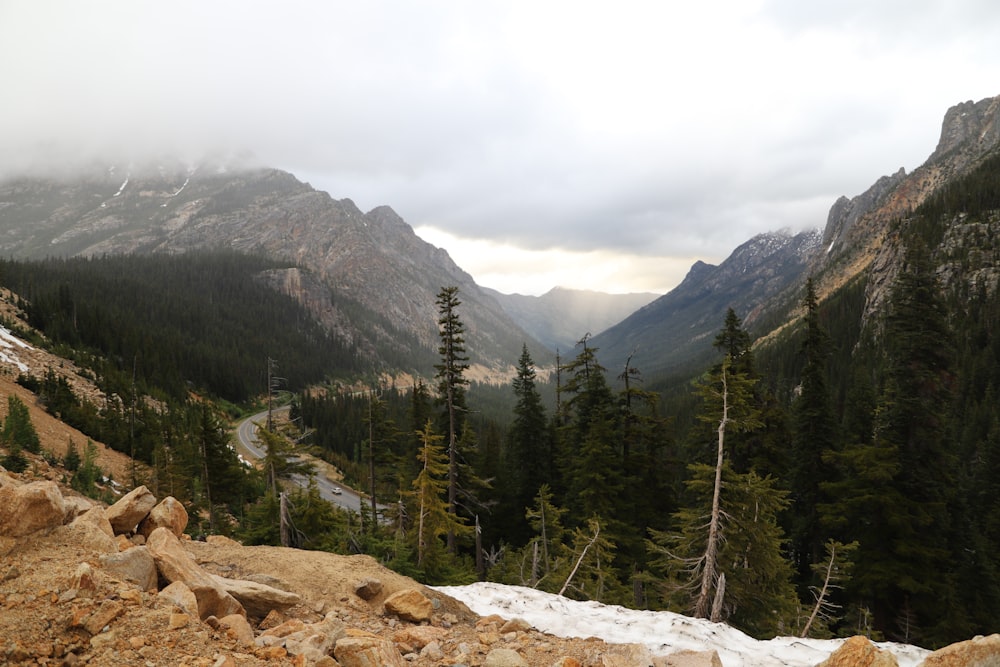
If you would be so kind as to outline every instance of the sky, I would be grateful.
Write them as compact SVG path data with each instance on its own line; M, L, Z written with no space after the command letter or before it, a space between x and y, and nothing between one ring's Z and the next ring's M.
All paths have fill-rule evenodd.
M840 647L844 640L824 640L778 637L763 641L754 639L730 626L668 612L629 609L590 601L581 602L529 588L485 582L453 587L435 587L440 591L463 602L475 613L483 617L495 614L507 619L522 618L539 631L561 637L598 637L612 644L643 644L653 656L664 656L681 651L717 651L724 667L812 667L821 663ZM892 654L900 667L918 667L930 652L915 646L880 641L876 647Z
M337 199L351 198L363 211L389 204L428 242L443 248L480 284L506 293L541 294L556 286L612 292L668 292L698 259L715 264L757 233L822 227L836 198L860 194L882 175L918 167L934 150L945 111L957 103L1000 95L1000 4L992 0L710 0L525 1L515 0L254 1L0 0L0 178L102 161L122 163L176 156L193 162L210 155L286 170Z

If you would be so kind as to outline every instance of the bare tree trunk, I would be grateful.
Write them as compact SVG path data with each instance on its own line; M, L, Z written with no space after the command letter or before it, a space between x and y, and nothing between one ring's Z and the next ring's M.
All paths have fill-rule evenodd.
M802 631L800 637L804 638L807 637L812 624L817 616L824 603L828 590L835 560L836 546L831 546L830 551L830 558L827 566L823 584L820 592L817 597L816 603L809 618Z
M716 593L713 602L709 620L713 622L720 622L722 619L722 608L724 599L726 583L725 573L720 573L716 587Z
M724 361L721 374L722 386L723 413L718 426L718 445L712 506L708 537L703 565L701 586L695 605L694 614L695 618L708 618L710 613L709 604L711 596L711 590L716 578L719 536L720 532L720 498L724 452L724 441L729 409L728 400L727 368L728 363Z
M289 526L289 519L290 515L287 500L287 496L285 492L281 492L279 496L279 528L280 540L283 547L292 547Z
M600 529L600 524L598 523L593 537L584 548L581 553L581 554L558 594L563 595L566 589L575 575L590 547L595 543L598 538Z

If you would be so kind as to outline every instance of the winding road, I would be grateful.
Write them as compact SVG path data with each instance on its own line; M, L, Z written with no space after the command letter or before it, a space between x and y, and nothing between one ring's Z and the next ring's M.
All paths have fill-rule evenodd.
M359 514L363 497L358 492L345 486L341 483L330 479L326 476L318 472L314 476L320 494L322 498L336 505ZM242 453L255 460L263 458L265 454L257 436L258 424L266 423L267 411L263 411L247 418L238 424L236 431L236 440ZM308 476L296 474L291 477L293 482L304 488L308 487L309 481ZM273 412L288 411L287 407L275 409Z

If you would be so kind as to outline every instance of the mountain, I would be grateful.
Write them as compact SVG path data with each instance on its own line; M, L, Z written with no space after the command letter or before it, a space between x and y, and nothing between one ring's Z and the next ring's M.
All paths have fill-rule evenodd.
M615 368L634 352L633 364L648 374L695 372L712 356L712 343L730 306L742 318L747 330L762 338L797 320L806 277L814 275L821 300L860 278L865 284L864 322L870 321L881 312L904 255L899 231L916 209L935 197L945 197L960 179L973 173L995 154L1000 141L1000 97L954 105L944 116L939 143L926 162L908 175L904 169L878 179L864 192L852 198L841 197L832 205L823 232L762 234L740 246L719 267L697 262L679 286L592 340L606 367ZM996 264L989 261L998 229L983 227L983 222L956 218L934 252L942 258L938 273L947 280L973 280L981 284L997 284ZM973 255L983 267L973 279L961 268Z
M364 214L350 199L336 200L282 171L271 169L233 170L220 165L187 166L167 163L158 165L95 169L68 179L24 178L0 184L0 252L9 257L88 256L127 253L184 253L199 249L225 248L293 261L299 267L268 274L267 282L306 303L329 328L368 354L373 367L398 367L408 363L426 372L434 361L438 340L436 296L444 286L458 286L461 303L459 314L466 328L467 347L474 365L469 377L478 380L513 366L525 341L540 355L543 346L523 331L489 294L478 288L471 276L456 265L444 250L426 244L394 210L384 205Z
M621 321L641 307L656 299L658 295L650 293L609 294L599 292L556 287L539 297L516 294L504 294L494 290L486 289L509 315L530 334L550 348L563 351L572 349L586 333L596 334Z
M727 308L732 307L750 328L790 286L799 284L821 242L820 232L816 230L797 234L781 232L758 235L740 246L718 266L696 261L680 285L594 338L592 342L606 368L618 368L629 355L633 355L632 364L648 375L694 370L706 365L714 337L720 328Z

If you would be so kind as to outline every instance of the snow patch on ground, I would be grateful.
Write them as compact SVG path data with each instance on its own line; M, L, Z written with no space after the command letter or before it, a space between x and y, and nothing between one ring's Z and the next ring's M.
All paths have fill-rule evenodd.
M754 639L729 626L668 612L637 610L591 602L580 602L529 588L482 582L471 585L434 588L463 602L474 612L482 616L494 614L507 618L520 617L532 624L538 630L562 637L597 637L611 643L634 643L646 645L655 655L666 655L682 650L717 651L724 667L811 667L823 661L841 645L844 640L823 640L780 637L764 641ZM917 667L930 651L913 646L891 643L877 643L879 647L894 654L900 667Z
M0 362L17 366L21 373L28 372L29 367L19 359L16 353L17 348L28 350L32 349L32 347L12 334L9 330L4 327L0 326Z

